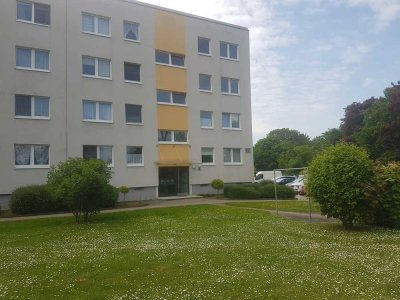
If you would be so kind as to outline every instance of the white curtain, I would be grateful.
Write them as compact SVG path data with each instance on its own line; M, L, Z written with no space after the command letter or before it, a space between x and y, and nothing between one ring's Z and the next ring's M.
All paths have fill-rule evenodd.
M112 120L111 111L111 104L109 103L99 103L99 120L110 121Z
M96 118L96 102L92 101L83 101L83 119L88 120L95 120Z
M98 59L98 76L105 77L110 77L110 61L108 60Z
M232 127L230 125L230 114L228 113L222 113L222 127L224 128L228 128Z
M111 165L112 163L112 147L108 146L100 146L99 153L100 151L100 159L104 161L108 164Z
M82 30L88 32L94 32L95 30L94 16L87 15L83 15L82 18Z
M31 60L31 49L23 48L17 48L16 53L16 63L18 67L23 67L30 68L32 67Z
M127 146L127 164L141 164L143 163L142 156L142 147Z
M223 149L224 161L226 163L230 163L231 161L231 149L229 148L225 148Z
M36 69L49 70L49 53L50 52L46 51L35 50L35 67Z
M22 20L28 21L32 21L32 3L28 3L20 1L18 1L17 4L17 19Z
M98 17L98 33L106 35L109 35L109 19L107 18Z
M30 145L15 145L15 165L19 166L20 165L30 165L31 147Z
M50 116L49 115L49 98L47 97L35 97L34 100L34 108L35 116L46 117Z
M37 165L49 165L49 146L45 145L35 145L34 148L34 164Z
M242 162L241 161L240 149L232 149L233 153L233 162L238 163Z
M200 119L201 127L212 127L212 112L206 111L201 111L200 114Z
M127 39L134 40L138 40L138 29L139 25L134 23L124 22L124 37Z
M232 128L240 128L239 114L232 114L230 115L231 119Z

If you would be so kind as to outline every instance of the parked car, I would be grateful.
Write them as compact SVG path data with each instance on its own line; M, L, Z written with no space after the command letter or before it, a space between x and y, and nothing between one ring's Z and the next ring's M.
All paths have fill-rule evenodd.
M305 179L302 175L302 177L298 177L297 179L290 183L286 184L288 186L294 189L294 191L295 191L301 195L305 195Z
M258 173L257 171L254 181L254 183L260 183L261 181L268 180L273 180L274 178L274 171L259 171ZM275 171L275 174L276 178L282 176L282 172L280 171Z
M276 179L276 183L279 184L284 185L288 183L293 182L295 179L296 181L296 176L281 176L277 178Z

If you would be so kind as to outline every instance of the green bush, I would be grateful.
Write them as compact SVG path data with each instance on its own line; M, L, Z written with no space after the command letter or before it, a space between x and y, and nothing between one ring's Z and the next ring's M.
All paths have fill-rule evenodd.
M54 192L48 185L30 185L17 188L12 194L10 204L11 211L15 214L31 214L51 212L68 210L68 205L55 197Z
M262 181L257 184L264 185L269 185L274 183L274 181L272 180L264 180Z
M119 191L118 188L115 187L109 184L107 184L104 189L104 193L102 199L101 208L113 208L115 207L118 200Z
M295 192L292 188L285 185L281 185L277 184L276 186L278 199L290 199L294 198L295 194ZM274 199L275 197L275 190L274 185L275 184L271 183L269 184L265 184L260 186L259 191L260 189L261 197L263 198L270 199Z
M111 178L111 169L104 161L95 159L91 160L85 160L81 158L70 158L56 166L52 166L48 175L48 184L54 188L57 197L64 200L68 204L74 215L77 222L81 222L82 216L84 223L88 221L90 215L97 213L100 209L109 199L107 198L111 192L108 183Z
M235 199L256 199L261 197L261 193L257 190L255 185L245 185L235 184L237 185L231 184L233 185L226 185L224 189L224 196Z
M215 179L213 180L212 180L211 184L212 188L218 191L223 189L224 187L224 181L220 179Z
M229 198L238 199L258 199L262 198L267 199L275 199L275 191L273 182L266 184L235 184L225 185L224 191L224 195ZM294 197L295 193L293 189L287 186L283 185L276 185L278 197L280 199L290 199Z
M129 191L129 188L126 186L120 186L118 189L119 192L123 194L124 199L123 200L125 203L126 199L126 195Z
M322 214L341 220L345 228L352 228L355 222L364 222L370 212L370 205L365 194L365 187L371 183L374 175L372 162L369 158L365 150L350 144L340 143L326 149L316 156L311 163L308 169L307 190L308 194L320 204Z

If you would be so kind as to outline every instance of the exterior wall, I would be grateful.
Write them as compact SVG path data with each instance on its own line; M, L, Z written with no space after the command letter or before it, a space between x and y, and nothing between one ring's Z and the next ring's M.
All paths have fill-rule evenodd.
M14 165L14 144L50 144L50 160L51 166L70 157L82 157L83 145L98 145L113 146L114 163L112 184L145 189L132 191L132 195L139 198L148 199L155 197L158 184L158 166L176 165L191 166L188 171L193 194L215 178L221 178L226 182L251 182L253 177L252 131L251 126L249 40L248 30L234 26L140 3L117 0L57 0L37 0L51 6L51 26L34 25L16 21L16 0L3 0L0 13L0 67L0 194L10 194L17 186L45 183L48 169L17 169ZM14 94L50 96L50 120L19 119L14 117ZM50 73L15 69L15 46L50 50ZM112 124L82 121L82 99L112 102L113 116ZM112 80L82 77L82 55L111 59ZM83 12L109 17L111 37L106 37L83 33L81 27ZM182 145L176 144L168 145L158 144L158 129L188 130L188 144ZM186 92L187 106L157 105L156 89ZM185 55L185 68L155 64L155 49ZM239 44L239 62L219 58L219 41ZM221 95L220 76L239 78L240 96ZM125 123L125 104L142 105L142 125L133 125ZM143 146L143 166L126 166L126 146ZM135 42L123 40L123 20L140 23L140 41ZM141 83L124 82L124 62L141 64ZM222 130L222 112L240 113L241 130ZM242 149L242 165L223 165L223 147ZM198 89L198 73L212 75L212 93L202 92ZM200 129L200 110L213 111L214 129ZM197 50L197 37L205 37L211 40L211 56L198 55ZM215 165L201 165L201 147L213 147ZM250 153L246 153L245 148L250 148Z

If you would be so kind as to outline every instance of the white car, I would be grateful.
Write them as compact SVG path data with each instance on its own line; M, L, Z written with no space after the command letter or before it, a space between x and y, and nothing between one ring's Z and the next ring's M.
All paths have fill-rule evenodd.
M304 189L305 182L303 181L305 180L304 177L300 177L295 180L294 181L287 184L286 185L294 189L294 191L299 192Z

